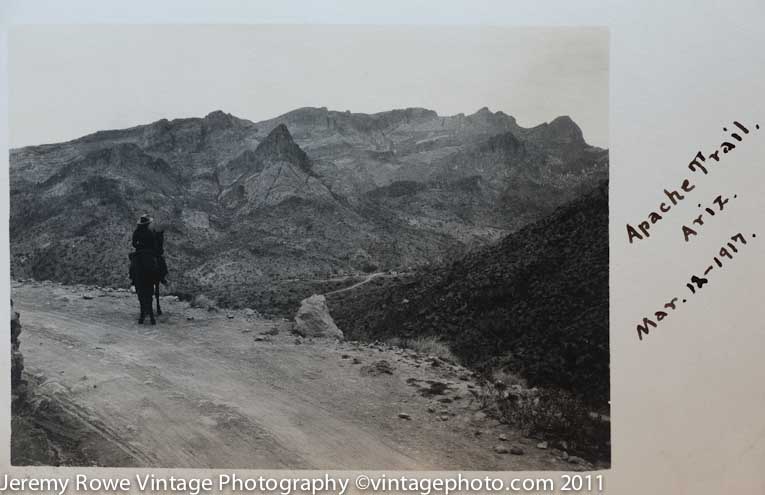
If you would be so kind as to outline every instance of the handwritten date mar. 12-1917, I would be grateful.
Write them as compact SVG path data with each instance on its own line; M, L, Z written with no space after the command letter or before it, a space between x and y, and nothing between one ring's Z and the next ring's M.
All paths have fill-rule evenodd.
M734 259L742 248L749 243L743 233L737 233L729 238L714 255L709 265L700 272L691 276L684 288L689 292L683 297L673 297L649 317L644 317L636 326L638 338L643 341L643 336L649 334L651 329L657 328L661 322L665 320L683 304L687 303L689 297L698 293L709 283L709 276L713 271L722 269L730 261ZM750 239L757 238L756 234L751 234Z

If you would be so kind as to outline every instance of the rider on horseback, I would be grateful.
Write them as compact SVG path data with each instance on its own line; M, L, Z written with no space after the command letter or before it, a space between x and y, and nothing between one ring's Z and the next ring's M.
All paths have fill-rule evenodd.
M151 218L148 214L144 214L140 218L134 231L132 237L132 245L137 253L141 251L150 251L154 253L157 259L158 267L161 277L161 282L166 285L167 266L164 257L163 247L158 245L156 233L148 227L152 222ZM134 267L131 262L131 281L135 282L133 273ZM131 261L135 258L131 255Z
M136 251L147 249L151 250L155 249L154 233L149 229L149 225L152 223L152 219L147 215L142 215L139 220L136 228L133 233L132 240L132 244Z

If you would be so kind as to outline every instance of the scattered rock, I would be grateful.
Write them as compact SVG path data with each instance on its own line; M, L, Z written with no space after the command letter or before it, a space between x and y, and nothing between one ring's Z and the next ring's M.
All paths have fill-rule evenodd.
M363 362L357 358L354 357L352 361L352 364L360 364Z
M443 414L438 418L442 421L448 421L450 419L448 415L447 414Z
M548 447L548 442L544 441L542 442L541 442L536 445L538 449L546 450Z
M389 362L385 360L380 360L375 362L370 365L362 367L361 370L362 373L371 376L378 376L384 374L393 374L393 369Z
M501 445L498 445L494 447L494 451L497 453L502 454L507 454L511 451L505 446Z
M514 455L524 455L525 452L524 451L521 447L517 446L513 446L510 450L510 453Z
M228 314L225 316L229 319L234 319L235 316L234 315L229 313L230 314Z
M342 354L341 357L341 359L349 359L351 356L347 354Z
M575 456L570 456L567 458L567 462L571 464L581 465L585 465L586 461L583 459L579 457Z
M411 415L407 413L401 412L403 413L399 413L398 416L399 418L407 420L411 420Z
M314 295L301 301L301 305L295 318L295 324L294 331L302 336L321 337L332 337L343 340L343 333L335 324L329 312L324 295Z
M273 326L273 327L266 331L262 332L263 335L274 336L279 334L279 329L277 326Z
M269 341L269 339L263 336L255 336L254 339L254 341L259 342L265 342Z
M294 341L295 344L298 345L302 344L302 339L300 337L296 337Z
M431 397L437 395L443 395L450 389L448 384L441 382L433 381L429 381L429 387L420 389L420 394L426 397Z
M436 411L436 409L434 407L430 406L427 408L427 412L430 413L435 413Z
M498 439L501 441L508 441L508 438L506 434L503 433L498 435Z
M90 300L94 298L94 296L89 294L83 294L82 297L83 299Z

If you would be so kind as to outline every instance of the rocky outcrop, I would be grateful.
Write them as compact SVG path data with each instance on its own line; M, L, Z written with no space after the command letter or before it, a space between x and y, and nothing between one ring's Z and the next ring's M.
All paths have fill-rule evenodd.
M304 337L333 337L339 339L343 339L343 333L336 325L328 311L325 295L314 295L303 300L299 310L295 318L295 323L294 332Z
M14 310L13 302L11 300L11 320L10 324L11 336L11 386L12 406L17 406L20 401L23 401L26 393L26 388L22 376L24 365L23 356L20 350L20 342L19 337L21 333L20 314Z

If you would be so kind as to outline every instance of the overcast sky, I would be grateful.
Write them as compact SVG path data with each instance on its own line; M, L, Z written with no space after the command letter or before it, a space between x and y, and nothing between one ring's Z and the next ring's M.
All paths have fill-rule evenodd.
M608 32L603 29L562 28L546 29L468 27L312 26L173 26L151 25L117 26L37 26L14 27L9 39L10 119L10 147L65 141L103 129L123 128L164 118L199 117L217 109L254 121L264 120L303 106L326 107L333 110L372 113L396 108L425 107L444 115L469 114L484 106L515 116L520 124L527 127L550 121L558 115L570 115L580 126L588 143L608 148Z

